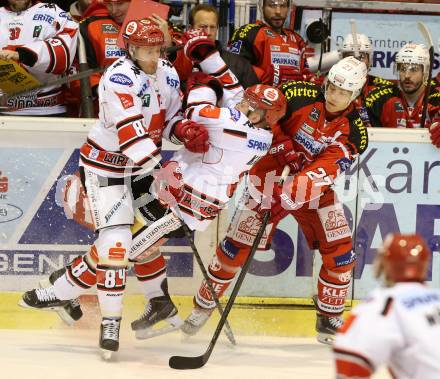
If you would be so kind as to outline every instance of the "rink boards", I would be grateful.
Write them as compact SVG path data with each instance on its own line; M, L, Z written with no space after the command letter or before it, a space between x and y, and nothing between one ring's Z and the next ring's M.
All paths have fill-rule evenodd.
M19 292L31 288L43 276L85 251L94 238L93 234L65 218L62 209L56 202L56 186L58 179L77 170L78 148L82 143L93 120L11 118L3 117L0 123L0 291ZM352 298L359 299L377 284L372 275L372 262L377 248L386 234L392 231L421 233L435 252L430 285L439 287L440 205L440 151L433 147L425 130L395 130L386 128L370 130L370 146L360 159L358 166L353 165L338 182L337 191L345 206L345 213L352 227L358 263L356 267ZM240 293L246 304L257 304L266 309L272 308L267 303L284 304L286 308L304 306L307 312L311 311L310 298L314 289L314 275L319 267L319 258L314 263L313 254L308 248L293 218L288 217L278 226L270 252L258 252ZM171 294L181 297L184 304L198 287L201 277L186 240L173 239L162 249L168 261L168 271ZM234 202L204 234L196 234L196 243L206 262L210 258L227 225L234 208ZM138 291L134 279L130 278L128 287L129 295ZM15 294L0 295L0 300L15 301ZM172 154L172 146L165 144L166 158Z

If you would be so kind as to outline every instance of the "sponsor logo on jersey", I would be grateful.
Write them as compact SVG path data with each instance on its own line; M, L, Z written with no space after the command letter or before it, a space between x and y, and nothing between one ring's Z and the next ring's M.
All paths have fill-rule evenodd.
M133 84L133 82L127 75L118 73L119 74L115 74L111 75L109 80L114 83L123 85L132 86Z
M174 78L167 76L166 79L167 84L173 88L178 88L180 84L180 83L179 79L178 79L174 77Z
M356 260L356 253L352 250L342 255L334 257L334 260L336 267L339 267L351 264L352 263Z
M302 129L309 134L313 134L315 129L309 125L305 122L301 125L301 129Z
M390 87L386 88L380 87L378 87L378 89L373 91L366 97L365 102L365 103L367 107L371 107L375 101L387 95L392 95L394 90Z
M396 127L401 128L406 128L407 126L407 120L404 118L400 118L402 119L397 119L397 123Z
M408 298L403 300L403 304L408 308L412 308L416 306L429 304L433 302L437 303L440 302L440 295L436 293L428 293L428 294L421 296L417 296Z
M103 33L106 34L117 33L119 32L115 25L111 24L102 24L102 26L101 28Z
M59 17L65 18L70 21L74 21L73 20L69 13L64 11L59 13Z
M297 48L292 47L288 47L288 49L289 53L299 55L299 52Z
M228 108L231 116L231 119L236 122L240 119L241 113L237 109L233 108Z
M275 36L272 30L268 29L265 29L264 31L267 36L271 38L275 38Z
M33 34L33 38L38 38L40 35L42 30L42 26L40 25L38 25L34 27Z
M298 130L294 137L294 140L298 143L304 147L304 149L314 156L319 154L325 146L323 144L315 140L310 136L302 130Z
M256 140L250 139L248 142L247 146L250 148L261 151L268 151L270 147L270 144Z
M105 58L117 58L125 56L126 54L125 50L120 49L119 47L113 44L109 44L111 45L105 45Z
M300 87L297 86L296 82L292 82L293 86L287 88L284 93L287 100L289 100L293 98L294 97L304 97L315 98L318 94L318 90L314 88ZM305 81L300 83L305 84Z
M336 161L336 162L339 166L340 167L340 171L343 172L345 171L351 167L352 161L348 158L344 157Z
M240 41L237 41L232 44L229 49L230 52L235 54L239 54L241 50L242 43L241 39Z
M113 44L113 45L117 43L117 39L115 38L105 38L105 44Z
M270 45L270 50L273 51L280 51L281 49L281 47L277 45Z
M365 106L361 106L358 110L359 115L363 122L369 124L370 121L369 118L368 112Z
M313 108L308 117L309 117L310 120L317 122L320 116L320 110L315 107L313 107Z
M278 52L271 52L271 63L274 64L287 65L297 67L299 67L299 57L296 55L288 53Z
M34 15L32 20L35 21L41 21L46 22L50 24L53 24L54 22L54 17L50 15L46 14L38 14L38 13Z
M126 109L130 108L134 106L134 102L133 98L130 94L122 93L115 92L115 93L118 97L124 109Z
M99 150L95 148L92 148L89 153L88 156L89 158L93 159L97 159L99 155Z
M394 101L394 111L397 113L403 113L404 111L403 105L402 105L400 101L396 101L395 103Z
M221 250L225 255L231 259L234 259L239 251L240 249L236 246L235 246L228 240L223 240L220 245L221 249Z
M342 207L335 208L334 206L332 206L317 210L318 214L325 231L327 241L330 242L351 236L351 232L350 228L347 223Z

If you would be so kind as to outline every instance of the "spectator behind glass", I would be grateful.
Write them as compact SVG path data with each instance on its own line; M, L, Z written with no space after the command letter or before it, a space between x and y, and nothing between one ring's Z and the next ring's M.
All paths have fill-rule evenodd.
M230 51L243 57L251 63L261 82L265 84L276 86L286 81L312 79L308 77L304 77L305 74L309 75L306 60L307 56L312 55L310 50L306 49L306 44L300 35L283 27L285 23L290 6L290 0L259 0L259 6L263 17L263 21L258 21L253 24L247 24L242 26L234 32L230 42Z
M21 63L41 84L58 78L69 70L76 52L78 26L69 15L56 5L51 3L35 3L30 0L8 0L8 5L0 8L0 34L2 38L0 54L0 59L11 60ZM37 91L8 99L6 107L0 109L1 114L10 115L57 116L65 115L66 110L61 86L46 86Z
M215 45L221 56L227 65L238 79L241 85L245 88L249 87L260 82L258 77L254 71L252 65L245 59L224 49L219 41L216 40L219 23L219 16L216 8L210 5L204 4L198 4L190 10L189 19L190 30L196 29L200 29L206 32L207 37L215 41ZM186 81L193 70L193 64L185 56L181 49L175 57L170 57L180 77L181 81Z

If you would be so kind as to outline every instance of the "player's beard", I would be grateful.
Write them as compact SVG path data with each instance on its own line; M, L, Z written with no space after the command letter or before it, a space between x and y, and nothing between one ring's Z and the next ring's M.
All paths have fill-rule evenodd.
M32 0L15 0L14 2L10 2L9 5L12 11L16 12L20 12L25 10L29 8L32 2Z
M273 29L276 31L281 31L284 25L286 18L276 16L268 17L264 14L263 14L265 22Z
M420 88L422 86L423 82L421 80L416 86L411 89L406 89L404 83L401 84L402 91L409 95L415 94ZM414 83L412 82L411 82L412 84Z

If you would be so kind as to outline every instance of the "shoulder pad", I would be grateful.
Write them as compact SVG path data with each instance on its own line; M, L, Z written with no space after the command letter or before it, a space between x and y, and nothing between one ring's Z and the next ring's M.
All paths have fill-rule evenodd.
M280 88L281 92L285 95L287 102L287 106L288 108L287 113L292 113L299 109L303 107L314 103L320 99L321 95L323 100L323 95L321 87L315 84L309 82L299 81L293 81L282 84Z
M373 108L379 104L383 105L387 100L393 97L399 97L400 91L398 87L393 84L388 86L380 86L376 88L369 92L365 99L365 103L367 108Z
M438 87L431 87L430 92L428 98L428 103L434 106L440 106L440 91Z
M394 83L390 81L380 77L375 76L371 76L370 83L376 86L393 86L394 84Z
M265 26L262 24L247 24L242 26L234 32L230 42L233 42L239 40L244 39L252 32L256 32Z
M363 122L357 110L355 109L344 116L348 119L349 127L349 132L348 139L350 143L348 147L352 150L352 154L361 154L367 149L368 145L368 133L366 125Z

